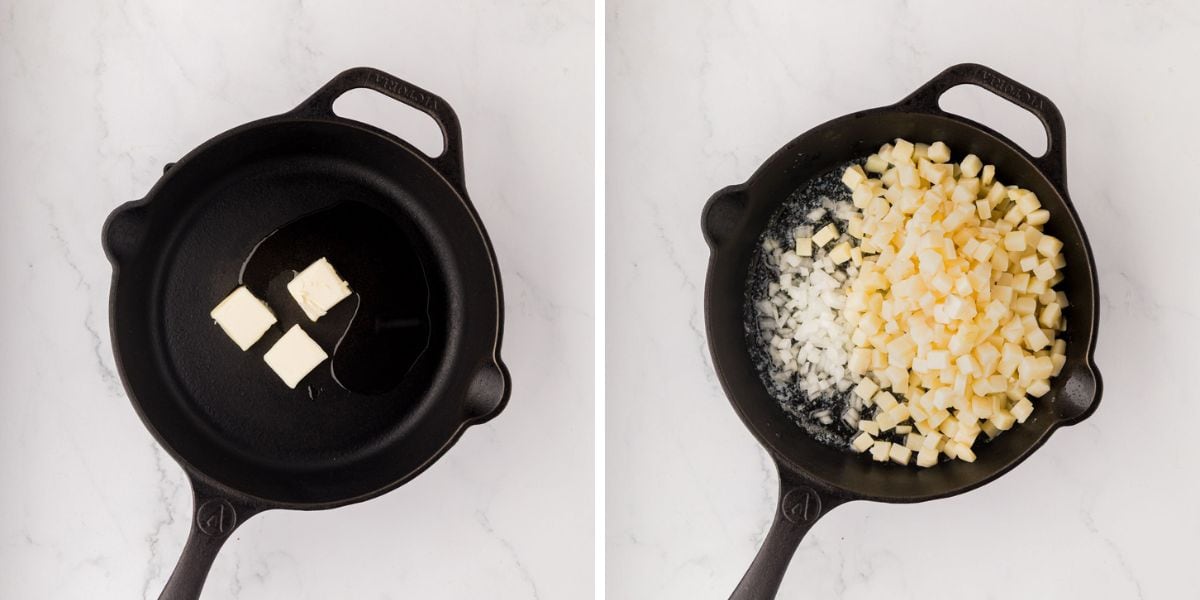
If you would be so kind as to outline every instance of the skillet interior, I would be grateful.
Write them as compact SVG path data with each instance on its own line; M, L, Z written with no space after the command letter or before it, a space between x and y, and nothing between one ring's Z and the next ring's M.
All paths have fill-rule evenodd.
M451 186L418 155L367 128L320 120L267 119L216 138L171 168L143 206L127 207L113 217L104 240L115 267L112 314L115 350L132 400L156 437L184 464L229 487L284 505L338 503L382 492L416 474L452 442L467 420L482 416L468 398L472 382L498 343L498 291L489 250L469 209ZM430 292L431 329L429 346L397 389L377 396L350 393L332 381L327 362L307 378L315 394L284 388L260 356L293 322L315 329L323 324L283 319L263 340L242 354L211 321L207 312L237 284L240 267L257 242L281 226L311 212L346 202L365 204L378 211L398 240L420 256ZM322 320L336 320L343 303ZM329 240L333 244L353 244L355 240Z
M1092 260L1077 219L1063 195L1021 151L985 128L948 116L881 109L848 115L815 128L776 153L744 187L737 212L716 210L707 212L705 226L714 242L714 257L710 265L706 295L709 335L715 366L731 401L755 436L790 470L849 496L892 502L911 502L951 495L976 487L1010 469L1041 444L1055 427L1086 417L1098 384L1090 362L1095 313L1095 283L1090 267ZM843 162L865 156L898 137L920 142L945 141L957 157L973 152L996 166L998 179L1033 190L1052 215L1045 231L1063 240L1068 263L1065 280L1060 286L1069 296L1066 366L1029 420L980 449L976 463L954 461L929 470L875 464L864 457L824 446L803 432L782 409L763 384L751 358L743 326L748 271L760 236L775 210L793 191L819 174Z

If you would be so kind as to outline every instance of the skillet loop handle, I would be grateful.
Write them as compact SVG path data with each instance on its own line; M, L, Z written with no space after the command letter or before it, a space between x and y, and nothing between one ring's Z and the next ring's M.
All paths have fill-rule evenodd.
M901 101L898 107L936 114L947 114L939 108L939 98L950 89L959 85L970 84L983 88L1033 114L1043 124L1047 137L1047 150L1039 157L1030 156L1050 179L1061 184L1066 180L1065 146L1066 138L1064 121L1061 113L1054 103L1040 93L988 67L973 63L964 63L949 67Z
M181 556L158 600L198 600L210 569L221 547L235 529L252 516L264 510L265 506L249 503L236 499L230 494L189 474L193 490L193 515L190 532Z
M801 478L791 474L780 467L781 488L775 518L761 547L747 571L731 595L729 600L768 600L775 597L793 556L803 538L820 517L847 500L840 497L818 491Z
M461 128L457 115L444 99L415 85L380 70L368 67L357 67L341 72L290 113L297 116L312 116L326 118L340 118L333 112L333 104L342 95L351 90L363 88L375 91L407 105L426 114L438 124L443 138L443 151L437 156L426 156L430 163L461 192L465 193Z

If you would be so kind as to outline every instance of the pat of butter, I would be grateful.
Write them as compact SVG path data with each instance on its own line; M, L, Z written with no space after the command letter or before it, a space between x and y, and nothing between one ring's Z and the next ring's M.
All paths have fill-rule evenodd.
M250 348L277 320L270 309L244 286L236 289L224 299L209 314L231 339L244 351Z
M324 256L310 265L297 275L287 286L289 292L311 321L316 321L342 300L351 295L351 291L347 282L343 281Z
M304 332L300 325L294 325L264 354L264 360L289 387L294 389L303 378L328 357L324 350Z

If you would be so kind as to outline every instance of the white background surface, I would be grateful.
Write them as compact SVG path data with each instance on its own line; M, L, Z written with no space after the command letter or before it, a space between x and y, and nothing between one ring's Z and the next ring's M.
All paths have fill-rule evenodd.
M699 230L700 209L714 190L745 180L762 161L791 138L832 117L895 102L952 63L983 62L1047 95L1065 114L1070 191L1095 250L1102 296L1097 362L1105 378L1104 401L1090 421L1059 433L1017 470L971 494L916 506L851 503L824 516L801 546L782 587L781 598L1196 598L1194 541L1200 533L1195 423L1200 417L1193 379L1200 366L1195 340L1200 333L1199 284L1193 259L1200 205L1190 183L1200 166L1196 107L1200 102L1198 7L1191 2L721 3L610 0L608 7L607 93L607 339L608 593L614 599L726 598L750 562L772 517L778 487L774 467L738 419L716 383L705 345L701 302L707 251ZM1024 142L1035 139L1040 127L1009 118L1020 111L977 108L981 90L952 104Z
M445 97L462 120L468 188L497 248L508 305L503 354L514 376L514 392L507 410L488 425L471 429L441 461L411 483L381 498L352 507L316 513L270 512L248 521L220 553L209 579L206 598L584 598L593 590L592 366L593 6L588 1L512 2L54 2L0 1L0 265L0 333L0 594L2 598L156 598L180 551L190 517L190 500L182 472L154 443L137 418L114 374L106 316L110 271L98 241L103 218L119 203L143 196L168 162L229 127L290 109L344 68L368 64L391 72ZM390 120L392 102L379 98L381 125L419 123L409 115Z

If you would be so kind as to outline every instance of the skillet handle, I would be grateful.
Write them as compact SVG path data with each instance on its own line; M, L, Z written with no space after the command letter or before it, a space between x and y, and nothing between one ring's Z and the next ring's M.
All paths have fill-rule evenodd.
M438 124L443 138L443 151L437 156L425 155L431 164L461 192L465 194L461 127L456 113L442 98L413 84L379 70L368 67L358 67L343 71L289 113L296 116L313 116L327 118L340 118L333 112L333 104L342 95L350 90L362 88L370 89L403 103L426 114Z
M747 571L731 595L729 600L767 600L775 597L792 558L804 536L822 515L848 500L842 497L823 492L819 492L802 478L790 473L779 465L780 483L780 496L774 520L761 547Z
M193 490L193 516L190 532L181 556L164 589L158 600L198 600L208 573L220 548L234 530L246 520L267 507L244 502L188 473Z
M1033 114L1043 124L1047 137L1047 149L1040 157L1034 157L1025 152L1051 180L1063 185L1066 179L1065 145L1066 137L1064 121L1061 113L1054 103L1040 93L988 67L973 63L963 63L949 67L897 104L898 108L943 115L948 114L940 108L938 102L941 96L950 89L963 84L971 84L985 89Z

